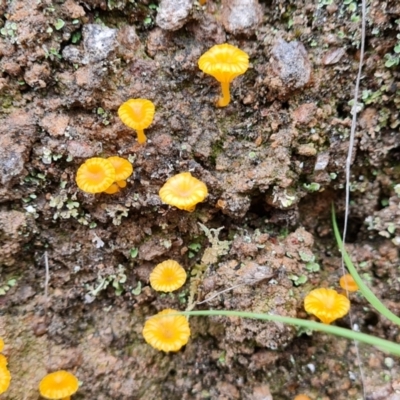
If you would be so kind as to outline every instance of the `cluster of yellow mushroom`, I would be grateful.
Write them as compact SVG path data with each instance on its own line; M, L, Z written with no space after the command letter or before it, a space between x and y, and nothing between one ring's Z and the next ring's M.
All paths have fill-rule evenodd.
M2 354L0 354L0 394L1 394L7 391L11 381L11 376L10 372L7 367L8 363L7 358ZM4 342L2 338L0 338L0 353L3 351L4 347Z
M307 312L314 315L324 323L329 324L336 320L346 315L350 309L350 302L347 295L347 292L357 291L358 287L352 276L349 273L340 278L339 282L342 289L346 290L345 294L339 294L336 290L325 288L320 288L312 290L304 299L304 307Z
M166 309L153 316L146 321L143 330L143 336L146 342L156 349L167 352L176 351L180 350L188 342L190 335L190 329L188 321L186 317L179 315L175 315L178 311L171 309ZM182 287L186 280L187 276L186 272L180 264L173 260L166 260L155 267L150 275L150 284L153 289L157 291L168 292L174 291Z
M76 175L76 182L79 188L85 192L94 194L103 192L108 194L112 194L116 193L127 185L126 181L133 172L132 164L127 160L117 156L105 158L96 157L86 160L79 168Z

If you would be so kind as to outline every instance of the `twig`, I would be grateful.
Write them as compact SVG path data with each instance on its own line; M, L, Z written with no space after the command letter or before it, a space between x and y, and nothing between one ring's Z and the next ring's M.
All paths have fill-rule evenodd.
M350 184L351 162L354 145L354 141L357 122L359 88L360 84L365 48L366 24L366 0L362 0L362 13L361 36L360 56L358 72L356 80L353 105L352 110L352 120L349 143L349 147L346 162L346 175L345 198L345 207L344 226L342 235L343 247L345 244L348 224L350 195ZM361 384L362 386L363 396L364 400L366 397L363 371L358 343L354 340L359 367ZM343 252L342 253L341 264L343 275L346 273ZM349 315L351 327L353 330L353 320L351 312ZM348 294L347 290L346 288L347 296Z

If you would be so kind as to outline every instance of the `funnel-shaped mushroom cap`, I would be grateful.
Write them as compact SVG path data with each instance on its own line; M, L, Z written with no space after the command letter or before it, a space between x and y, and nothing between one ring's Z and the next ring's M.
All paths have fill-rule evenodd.
M223 44L214 46L201 56L198 62L199 67L203 72L212 76L220 82L231 82L233 79L242 74L248 69L249 63L249 57L245 52L236 47L229 44Z
M159 192L159 196L164 203L174 206L182 210L185 210L190 212L194 211L196 204L203 201L207 197L208 193L206 185L201 181L192 176L190 172L182 172L168 179Z
M349 312L350 306L350 302L347 297L337 293L334 289L320 288L311 291L304 299L304 307L307 312L313 314L325 324L329 324L339 318L343 317Z
M107 160L111 162L115 169L115 181L121 181L126 179L132 174L133 170L132 164L127 160L121 157L115 156L111 156L113 157L108 157Z
M105 159L97 157L95 157L87 160L80 166L77 172L76 177L76 181L79 188L84 191L88 193L98 193L102 192L112 185L115 180L115 169L111 162Z
M118 114L122 122L129 127L135 130L143 130L147 128L152 122L154 117L155 110L155 106L151 101L144 99L130 99L121 105L118 110Z
M44 377L41 381L39 385L39 391L42 396L47 399L59 399L68 398L72 395L77 391L79 386L79 382L77 378L71 373L67 371L61 370L49 374Z

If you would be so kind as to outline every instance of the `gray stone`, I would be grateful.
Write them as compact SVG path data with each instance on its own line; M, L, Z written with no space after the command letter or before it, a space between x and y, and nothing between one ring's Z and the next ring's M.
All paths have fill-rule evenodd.
M256 29L260 23L262 18L262 9L257 0L222 0L222 22L226 30L227 31L233 34L243 34L248 36L254 34Z
M83 32L83 40L85 52L84 60L87 62L96 62L101 61L107 58L110 52L114 50L117 44L116 39L117 34L118 30L95 24L84 25Z
M190 13L193 5L194 0L161 0L159 6L158 13L156 19L156 24L161 28L165 30L174 31L180 29L188 21L190 17Z
M83 27L82 35L83 37L83 46L84 48L83 53L81 49L74 45L66 46L62 52L63 58L72 63L84 64L100 62L108 58L109 54L115 50L118 44L116 39L117 37L118 30L95 24L88 24Z
M305 86L309 82L311 75L311 67L305 47L301 42L294 41L289 43L282 39L278 39L278 40L272 49L271 56L271 63L272 71L280 78L284 85L285 85L292 89L298 89Z

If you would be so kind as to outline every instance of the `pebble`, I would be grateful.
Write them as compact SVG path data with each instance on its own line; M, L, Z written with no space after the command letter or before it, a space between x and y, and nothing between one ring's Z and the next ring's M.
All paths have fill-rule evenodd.
M158 13L156 19L156 24L162 29L170 31L174 31L179 29L184 26L189 19L191 10L193 5L194 0L161 0L159 4Z
M271 54L271 64L273 72L280 78L285 85L292 89L298 89L303 87L310 81L311 73L311 67L305 47L301 42L295 41L289 43L282 39L278 39L275 45L273 46Z
M262 20L262 9L257 0L222 0L222 22L225 28L229 33L236 34L243 34L247 36L254 34L256 29Z

